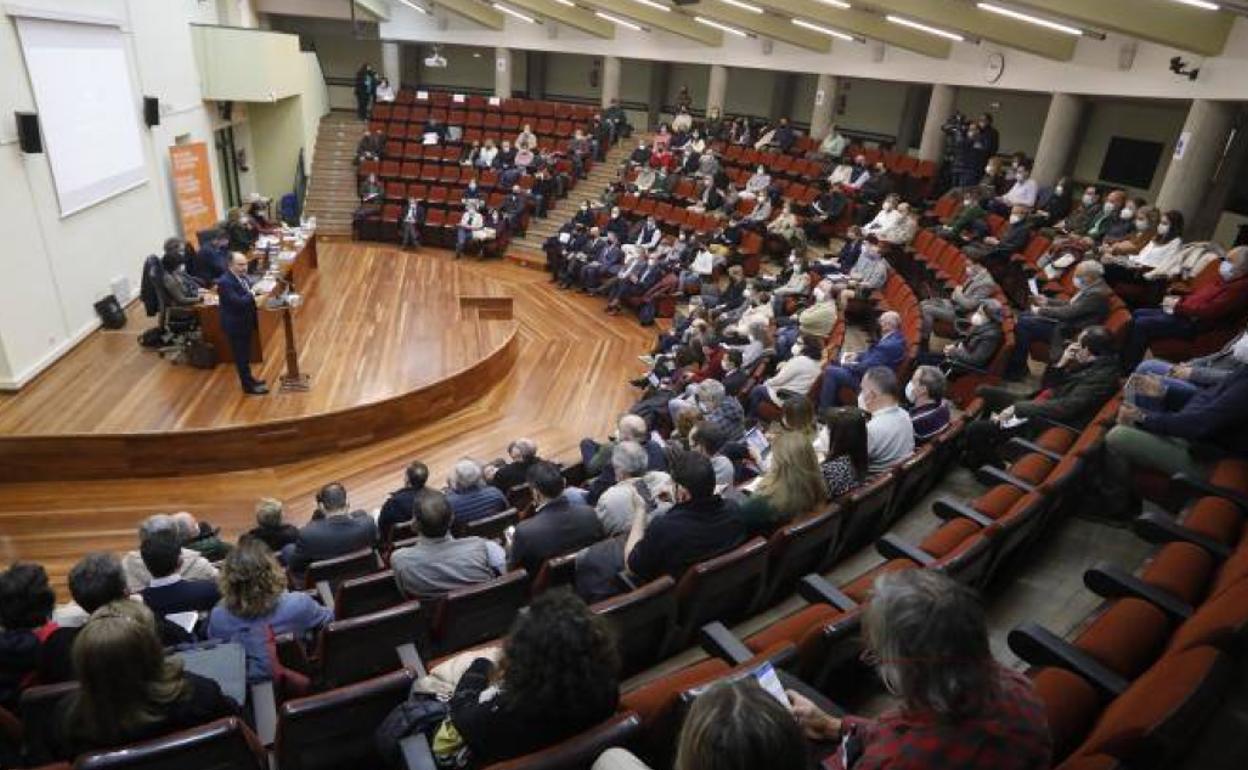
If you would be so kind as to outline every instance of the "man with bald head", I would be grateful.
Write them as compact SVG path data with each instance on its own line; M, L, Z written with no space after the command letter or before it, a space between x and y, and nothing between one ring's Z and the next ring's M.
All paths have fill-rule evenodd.
M228 341L242 389L247 395L262 395L269 392L264 381L256 379L251 372L250 363L252 338L258 324L257 303L261 300L252 292L252 287L247 278L248 262L244 254L236 252L231 255L229 270L216 279L220 324Z
M605 445L588 438L581 441L580 448L587 476L598 476L588 485L587 502L593 506L602 492L614 485L617 480L610 460L616 442L633 441L645 448L648 460L648 470L667 470L667 460L663 444L652 438L646 422L642 417L629 413L621 416L617 422L617 432Z
M900 331L901 321L900 315L892 310L881 315L878 321L880 336L876 342L860 353L843 353L840 363L830 365L825 368L819 405L820 409L846 405L841 403L840 392L844 387L857 394L863 376L867 370L877 366L895 370L906 357L907 341Z

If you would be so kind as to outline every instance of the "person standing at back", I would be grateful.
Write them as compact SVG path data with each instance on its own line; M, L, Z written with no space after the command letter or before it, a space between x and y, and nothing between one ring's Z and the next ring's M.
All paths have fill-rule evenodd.
M294 575L301 576L312 563L344 555L357 550L374 547L378 539L377 525L369 514L361 510L351 511L348 504L347 492L342 484L335 482L326 485L317 493L318 512L309 523L300 530L299 536L285 561Z
M262 395L269 392L264 381L255 378L251 371L250 362L252 338L258 326L257 304L260 300L252 293L252 288L246 277L248 266L247 258L242 253L232 253L228 271L217 279L220 324L229 344L242 389L247 395Z

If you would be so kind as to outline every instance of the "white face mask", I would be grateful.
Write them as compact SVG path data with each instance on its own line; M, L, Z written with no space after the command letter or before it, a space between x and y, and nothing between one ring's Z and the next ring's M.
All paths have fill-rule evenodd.
M1148 223L1147 219L1135 219L1135 226L1138 231L1142 232L1148 229Z
M813 296L816 302L824 302L827 296L826 291L821 288L815 288L813 291Z
M1017 224L1023 220L1023 216L1018 214L1014 214L1010 216L1009 220L1011 224Z
M974 326L978 326L983 325L987 321L986 317L982 314L977 312L971 316L970 323Z
M907 382L905 389L905 396L908 402L913 404L916 403L916 389L912 380L911 382Z
M860 391L857 397L857 404L858 408L864 411L869 411L868 404L867 406L868 399L865 393Z
M800 344L794 344L791 350L792 357L797 357L801 355L804 347Z
M1167 223L1163 222L1158 224L1157 230L1157 234L1164 237L1164 236L1168 235L1171 226Z
M1082 202L1084 206L1088 206L1092 205L1095 201L1095 196L1090 194L1085 194L1082 198Z
M1236 342L1232 350L1232 355L1235 360L1242 364L1248 364L1248 335L1243 335Z
M1220 276L1224 282L1228 282L1236 278L1236 270L1234 265L1228 261L1223 261L1219 266L1219 272Z
M1107 200L1103 205L1103 209L1104 213L1109 214L1113 213L1115 209L1115 204Z
M985 173L988 174L992 174L994 169L990 166L986 166L985 169Z
M1135 209L1128 207L1123 209L1120 213L1120 218L1123 220L1131 220L1135 214Z
M1060 196L1064 194L1064 189L1061 185L1054 188L1054 195Z
M882 209L885 211L892 211L894 208L894 203L890 201L885 201L882 205Z

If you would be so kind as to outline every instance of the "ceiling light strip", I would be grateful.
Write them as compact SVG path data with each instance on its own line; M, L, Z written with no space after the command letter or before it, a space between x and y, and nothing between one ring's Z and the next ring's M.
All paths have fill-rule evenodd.
M842 0L816 0L816 2L842 9L851 9L851 4Z
M601 11L595 11L595 16L619 26L625 27L634 31L640 32L644 31L641 26Z
M791 21L794 25L839 39L849 42L855 42L858 40L854 36L811 22L794 17Z
M1192 7L1204 10L1208 10L1217 11L1222 9L1219 4L1205 0L1174 0L1177 2Z
M914 29L947 39L964 43L965 39L962 35L918 22L908 18L890 14L885 17L888 22Z
M492 7L497 10L530 24L536 24L537 20L534 18L502 4L497 2L493 2Z
M401 3L414 10L424 15L430 15L430 10L418 5L410 0L400 0Z
M664 12L671 12L671 7L662 3L651 0L632 0L632 1L645 6Z
M748 37L747 33L739 29L701 16L694 16L695 23L696 22L742 38Z
M989 2L976 2L977 7L982 10L1066 34L1081 37L1084 33L1082 29L1019 11Z
M745 11L756 14L763 14L764 10L760 7L741 0L718 0L720 2Z

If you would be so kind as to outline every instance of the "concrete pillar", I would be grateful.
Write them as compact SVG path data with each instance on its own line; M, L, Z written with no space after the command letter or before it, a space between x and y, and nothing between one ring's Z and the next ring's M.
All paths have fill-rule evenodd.
M781 71L775 71L770 111L770 116L773 121L778 120L783 117L792 121L792 109L796 88L797 74Z
M512 54L511 49L503 47L496 47L495 52L494 81L494 96L503 99L511 97L512 75Z
M1227 144L1227 140L1234 121L1236 105L1232 103L1200 99L1192 102L1186 121L1176 142L1174 151L1157 197L1157 207L1163 211L1175 209L1181 211L1187 221L1194 221L1199 213Z
M621 78L621 60L615 56L604 56L602 66L601 89L601 107L608 108L614 100L619 99Z
M712 63L710 67L706 105L706 111L709 115L711 108L717 108L722 117L724 110L728 77L728 67Z
M921 160L940 161L945 137L941 127L953 113L957 94L956 88L946 84L935 84L932 88L932 94L929 102L920 145L919 156Z
M894 149L899 153L906 154L914 143L915 138L921 133L929 97L927 86L916 84L912 84L907 87L901 116L899 121Z
M402 71L401 44L397 42L382 42L382 74L386 77L393 88L397 91L401 87Z
M1032 175L1039 185L1046 186L1054 184L1070 167L1076 147L1080 138L1080 130L1085 102L1079 97L1064 93L1053 93L1036 153Z
M813 139L821 141L827 134L834 121L836 103L838 96L838 83L835 76L827 74L820 74L817 81L810 123L810 135Z

